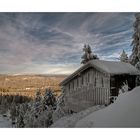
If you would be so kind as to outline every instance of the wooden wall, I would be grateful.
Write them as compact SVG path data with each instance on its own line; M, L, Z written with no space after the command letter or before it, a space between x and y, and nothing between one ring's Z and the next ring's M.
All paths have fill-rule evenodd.
M109 75L102 73L93 68L89 68L82 73L80 73L66 85L64 87L65 90L63 91L66 93L67 97L67 103L70 109L77 112L91 106L96 105L108 104L110 101L109 102L110 92L110 79Z

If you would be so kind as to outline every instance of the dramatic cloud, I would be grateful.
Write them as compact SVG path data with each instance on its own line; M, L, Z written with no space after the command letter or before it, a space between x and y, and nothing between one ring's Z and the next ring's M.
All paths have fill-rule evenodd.
M0 73L38 73L61 74L68 74L72 72L80 66L83 44L87 43L91 45L93 52L97 54L101 59L110 60L117 60L123 48L130 55L132 47L130 46L132 39L131 39L133 32L134 13L0 13Z

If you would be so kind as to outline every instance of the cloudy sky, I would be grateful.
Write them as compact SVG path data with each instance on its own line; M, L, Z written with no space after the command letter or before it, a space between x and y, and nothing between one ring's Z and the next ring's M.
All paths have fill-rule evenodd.
M133 23L135 20L134 13L0 13L0 73L17 74L33 73L50 74L67 74L71 73L79 67L80 67L81 56L83 52L82 51L83 45L86 43L91 45L93 53L97 54L100 59L109 60L117 60L123 48L129 55L131 52L133 46L130 46L132 39L131 39L133 32Z

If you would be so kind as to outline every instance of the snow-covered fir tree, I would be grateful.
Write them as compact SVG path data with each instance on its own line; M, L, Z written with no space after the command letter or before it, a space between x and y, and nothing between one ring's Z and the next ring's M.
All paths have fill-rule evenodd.
M140 62L139 60L135 66L140 72Z
M119 90L119 94L122 94L129 91L129 88L127 80L126 79L126 83L125 81Z
M21 128L25 127L24 118L24 117L26 110L25 111L24 106L25 105L21 104L19 105L18 106L18 115L16 125L16 127Z
M120 56L120 61L122 62L126 62L127 64L128 60L128 56L124 50L123 50L122 54Z
M43 110L46 110L48 106L53 106L51 107L56 108L56 99L51 89L46 89L43 100Z
M34 105L34 109L37 116L41 111L40 109L42 104L42 98L41 93L39 88L36 92L35 100Z
M56 120L66 115L65 108L64 110L65 105L64 100L65 100L65 96L63 93L56 99L56 98L52 90L50 89L46 89L44 93L45 94L41 94L40 90L38 90L36 91L34 100L28 103L23 103L15 105L14 104L11 108L11 112L10 112L12 117L10 118L16 123L12 126L14 127L21 128L25 127L26 128L44 128L48 127L53 124Z
M82 60L81 63L84 64L85 64L89 61L94 59L98 59L97 55L92 54L92 51L90 46L85 44L83 49L84 53L82 57L81 56Z
M17 115L18 117L17 112L17 108L15 103L14 101L11 105L10 110L10 117L12 121L12 124L14 124L16 120Z
M135 66L139 71L140 69L140 13L136 13L138 14L135 14L135 18L136 18L134 25L133 24L134 29L134 33L132 37L133 38L132 45L133 46L132 53L130 56L129 60L131 64ZM137 76L136 81L136 85L139 86L140 84L140 76Z
M130 63L135 66L138 62L139 60L140 62L140 13L136 13L138 14L135 14L135 18L136 18L134 25L133 24L134 29L134 33L132 37L133 41L132 42L133 49L132 50L132 54L130 56Z
M42 97L41 96L40 88L39 90L38 88L35 94L35 102L40 102Z
M49 127L53 122L53 113L56 107L56 100L54 95L52 91L53 90L47 89L46 89L44 94L42 98L41 94L39 90L37 90L35 100L33 104L30 104L31 106L28 105L27 110L24 116L24 119L25 127L31 127L35 128L40 127L38 128L43 127ZM22 118L21 119L22 121Z
M64 116L68 113L67 110L68 110L66 106L65 105L65 94L62 92L60 96L59 96L57 100L57 104L56 109L53 114L53 120L55 121L62 117L63 116Z

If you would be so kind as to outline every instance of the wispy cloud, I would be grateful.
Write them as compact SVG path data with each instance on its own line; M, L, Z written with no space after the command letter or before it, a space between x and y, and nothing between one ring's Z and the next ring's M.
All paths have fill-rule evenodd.
M112 60L116 60L123 48L130 54L131 50L130 43L131 45L131 38L133 31L134 13L0 13L0 73L59 73L69 73L73 72L76 68L80 66L80 60L82 53L82 48L84 43L88 43L92 46L92 50L99 55L100 59Z

